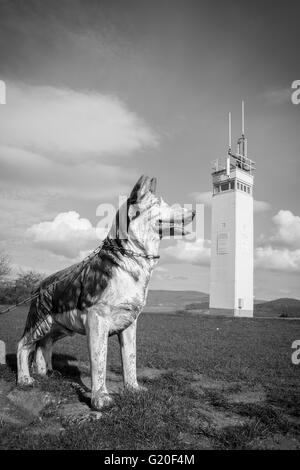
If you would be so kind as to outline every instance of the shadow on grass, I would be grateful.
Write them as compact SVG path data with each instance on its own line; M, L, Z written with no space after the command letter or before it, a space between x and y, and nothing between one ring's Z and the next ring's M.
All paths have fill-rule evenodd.
M75 379L76 377L80 377L80 371L77 366L68 364L71 361L76 361L77 358L73 356L65 354L53 354L53 368L59 372L67 378L71 377ZM17 374L17 358L15 353L13 354L7 354L6 359L7 365L11 371Z
M7 365L12 372L15 373L16 376L17 372L17 361L16 354L7 354L6 357L6 361Z
M33 373L33 375L37 382L36 386L42 390L49 391L53 393L72 395L75 393L81 403L83 402L90 406L90 398L88 395L88 390L82 381L80 369L74 364L70 364L71 360L73 362L77 360L74 356L66 354L53 354L53 372L46 377L40 377ZM6 365L0 366L0 378L9 382L17 382L17 361L16 354L6 354ZM71 385L73 389L73 394L70 389ZM74 384L78 384L78 386L74 386Z

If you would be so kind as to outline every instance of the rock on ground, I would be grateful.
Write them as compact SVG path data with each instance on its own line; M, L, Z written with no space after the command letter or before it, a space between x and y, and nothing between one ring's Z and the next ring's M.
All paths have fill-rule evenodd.
M30 414L37 417L45 407L55 401L54 397L49 393L42 392L34 388L30 389L23 390L15 388L7 396L8 400L12 403L17 407Z
M102 414L101 412L92 411L88 405L84 403L80 402L75 402L73 403L69 403L62 406L58 409L58 414L66 424L79 424L83 423L87 421L96 420L101 418Z

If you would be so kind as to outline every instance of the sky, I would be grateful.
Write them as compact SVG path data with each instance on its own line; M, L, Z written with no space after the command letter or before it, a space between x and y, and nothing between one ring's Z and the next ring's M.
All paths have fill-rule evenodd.
M256 163L254 194L255 202L255 268L254 285L256 298L300 297L300 217L299 198L300 140L299 135L300 107L291 103L291 83L300 78L300 57L299 2L292 0L288 2L228 0L129 0L125 1L77 0L26 1L0 0L0 79L6 83L6 105L0 105L0 249L10 255L15 271L33 269L48 274L78 261L99 244L97 207L105 202L116 205L119 195L126 195L142 173L158 177L158 193L170 204L205 203L205 240L161 242L161 262L152 277L151 288L209 291L211 162L227 153L227 114L232 111L234 141L240 136L240 101L245 99L248 154Z

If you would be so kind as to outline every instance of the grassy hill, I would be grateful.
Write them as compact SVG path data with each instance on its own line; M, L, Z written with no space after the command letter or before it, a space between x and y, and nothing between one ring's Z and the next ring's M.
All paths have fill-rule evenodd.
M183 291L161 290L150 290L148 294L147 303L144 309L144 312L149 313L168 313L173 314L179 310L184 310L188 304L193 303L200 303L204 302L208 300L208 294L198 291Z
M281 298L271 301L265 302L255 305L254 316L259 317L279 317L296 318L300 318L300 300L288 298Z
M198 291L183 291L161 290L150 290L148 296L147 304L144 310L145 312L158 313L174 313L179 310L194 311L207 311L209 307L209 295L206 293ZM300 300L287 298L282 298L270 301L255 300L254 315L256 317L277 317L300 318Z
M147 306L156 307L172 307L179 308L184 306L190 303L199 302L203 302L208 300L208 294L198 291L183 291L161 290L150 290L148 294Z

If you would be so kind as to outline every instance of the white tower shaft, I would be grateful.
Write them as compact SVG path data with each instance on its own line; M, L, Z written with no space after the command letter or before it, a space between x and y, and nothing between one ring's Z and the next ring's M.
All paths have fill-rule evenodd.
M229 149L228 155L223 163L219 161L212 174L213 184L212 211L212 231L210 289L210 313L242 317L253 317L253 177L254 163L246 157L245 152L233 155ZM245 138L243 134L238 141L240 149L244 149ZM244 104L242 104L242 131L244 131ZM229 136L231 135L231 115L229 121ZM229 137L229 148L231 144L231 138Z

